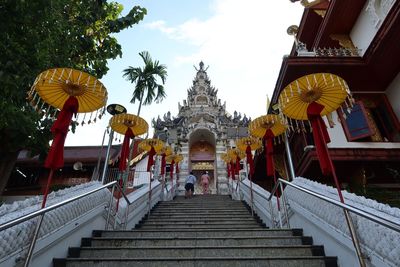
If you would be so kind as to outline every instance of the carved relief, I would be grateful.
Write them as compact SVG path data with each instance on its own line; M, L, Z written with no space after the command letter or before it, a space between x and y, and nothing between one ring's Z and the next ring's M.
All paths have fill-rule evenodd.
M373 22L375 28L379 28L395 2L395 0L369 0L367 6L366 5L366 10L369 14Z

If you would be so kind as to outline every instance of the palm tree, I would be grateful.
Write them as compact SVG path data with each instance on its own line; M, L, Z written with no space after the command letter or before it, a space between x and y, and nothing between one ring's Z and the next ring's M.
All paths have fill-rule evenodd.
M135 84L135 89L134 89L132 98L130 102L134 104L137 99L139 102L139 106L137 116L141 115L140 114L142 104L145 105L151 104L154 100L157 103L161 102L166 96L166 94L163 86L165 83L167 75L167 68L164 64L160 64L158 60L152 61L150 54L146 51L144 51L139 53L145 64L143 68L139 67L131 67L130 65L128 69L123 70L123 76L130 82ZM157 83L157 78L161 79L162 84Z

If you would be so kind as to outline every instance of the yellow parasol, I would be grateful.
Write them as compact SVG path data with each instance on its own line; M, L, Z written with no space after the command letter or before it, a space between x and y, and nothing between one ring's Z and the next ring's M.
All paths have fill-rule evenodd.
M349 99L349 104L351 101L349 88L345 80L336 75L328 73L316 73L304 76L292 82L284 88L279 97L279 104L282 111L285 115L293 119L300 120L308 120L307 113L307 109L310 103L315 102L324 106L324 107L320 114L322 116L326 115L338 109L347 98Z
M119 170L122 172L126 170L126 162L129 155L129 140L134 138L136 136L146 133L148 129L148 125L146 121L140 117L136 116L132 114L123 113L119 114L113 116L110 120L109 124L112 129L116 132L124 136L123 144L122 144L120 160L119 165Z
M179 173L179 168L178 163L183 160L183 156L179 154L172 154L167 157L166 156L166 161L171 164L170 167L170 172L171 180L173 176L173 172L174 164L176 164L176 173Z
M149 152L148 156L149 156L147 168L147 171L150 171L150 169L154 162L154 155L164 147L164 142L158 139L145 139L147 140L143 140L139 145L139 149L143 151L147 151Z
M148 130L148 125L146 121L142 118L132 114L124 113L122 114L118 114L113 116L110 120L109 124L114 131L120 134L125 135L128 129L130 129L134 135L134 136L138 136L143 134L147 132Z
M250 146L251 150L255 150L261 147L262 145L262 144L259 138L249 137L244 137L242 138L237 140L236 143L237 148L245 152L248 146Z
M28 94L28 98L34 107L42 113L44 107L43 102L57 109L62 109L66 101L72 96L78 100L78 113L87 113L92 112L104 107L100 113L99 118L104 114L108 95L105 87L98 79L82 71L69 68L53 68L45 71L39 74L35 80ZM95 123L98 111L93 120ZM90 116L89 123L91 122L92 114Z
M281 135L286 130L286 126L282 123L280 117L272 114L267 114L269 115L264 115L259 117L252 121L249 125L249 131L252 136L262 138L265 143L265 152L267 172L267 176L273 176L275 172L274 173L273 158L273 138Z
M263 138L268 130L271 130L274 136L276 137L282 134L286 130L286 126L284 125L278 115L268 114L258 117L250 122L249 126L248 126L250 134L254 137Z
M220 156L223 161L227 163L230 163L231 161L231 157L226 153L222 153L224 154L220 154L222 155Z
M240 160L245 157L245 153L242 151L236 148L232 148L234 149L228 149L227 153L229 157L230 157L232 161L232 165L233 165L234 161L236 164L235 168L232 167L232 173L239 174L240 166Z
M162 140L156 139L145 139L139 143L139 149L143 151L149 151L153 148L155 151L155 153L159 153L164 147L164 143Z
M299 120L309 120L311 124L316 150L322 173L325 175L332 175L337 188L340 200L344 202L340 187L330 155L327 146L330 141L329 135L326 129L326 126L321 116L327 115L340 107L344 103L351 106L353 101L350 94L349 88L345 80L336 75L328 73L316 73L304 76L292 82L284 88L279 97L279 104L283 114L292 119Z
M168 156L172 154L172 148L169 146L164 146L158 151L157 152L158 155L162 155L165 154L165 156Z
M29 92L27 98L35 109L40 113L45 113L46 117L52 111L54 118L58 109L60 109L57 119L51 128L54 138L44 165L51 169L46 187L42 204L42 208L45 207L48 191L54 170L63 167L64 163L63 155L64 145L73 114L81 113L96 112L94 122L96 121L98 110L103 107L99 117L104 113L107 100L107 89L94 77L81 71L67 68L57 68L55 69L50 69L39 74L36 78ZM92 113L88 123L90 123L93 115ZM84 123L85 115L82 124Z

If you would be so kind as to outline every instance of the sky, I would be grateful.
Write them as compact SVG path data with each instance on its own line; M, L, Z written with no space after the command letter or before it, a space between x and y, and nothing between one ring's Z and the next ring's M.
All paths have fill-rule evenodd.
M137 1L119 1L124 7L123 14L128 12L135 4L147 8L147 15L140 23L115 35L122 47L123 57L108 61L109 72L100 80L108 90L108 104L118 103L126 107L129 113L137 115L138 103L130 103L134 85L122 77L122 71L130 66L135 67L143 67L143 62L138 54L143 51L148 51L153 59L167 66L168 77L165 86L167 97L159 104L154 103L148 106L142 106L140 116L148 122L150 131L148 136L152 137L151 120L170 111L173 117L178 115L178 102L182 103L187 97L187 90L191 85L196 73L194 66L198 67L200 61L204 62L212 86L218 89L218 97L223 104L226 100L226 110L231 114L236 111L254 119L266 113L267 95L271 98L279 72L283 57L290 53L294 39L285 32L290 25L298 25L304 8L298 3L292 3L288 0L271 1L265 0L146 0ZM104 132L112 115L107 114L95 124L78 126L75 133L68 133L65 146L101 145Z

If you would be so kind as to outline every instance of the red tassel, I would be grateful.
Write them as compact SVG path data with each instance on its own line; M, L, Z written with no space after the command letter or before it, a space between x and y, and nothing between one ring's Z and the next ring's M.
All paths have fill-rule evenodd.
M315 102L309 104L307 111L307 115L311 123L314 140L316 151L319 161L321 170L323 175L331 175L332 171L331 167L329 163L330 157L329 159L328 151L326 148L326 143L329 143L330 141L329 135L326 129L326 125L320 115L321 112L324 108L324 106Z
M272 176L274 175L273 156L273 141L274 135L271 129L268 129L265 134L263 138L263 139L265 143L265 154L266 160L267 176Z
M237 155L236 162L236 174L239 175L240 167L240 159Z
M161 163L161 175L164 175L165 174L166 160L166 154L164 153L162 154Z
M53 169L53 170L57 169L62 168L64 164L64 160L63 156L64 152L64 145L65 141L68 131L69 126L71 122L73 114L77 113L79 106L77 98L71 95L64 104L63 107L58 116L57 119L51 128L54 138L50 149L44 165L47 168Z
M231 171L231 177L234 181L235 179L235 169L234 164L235 163L231 162L230 163L231 169L230 167Z
M128 128L125 133L125 134L121 151L119 166L119 169L121 172L126 170L127 163L126 162L129 156L129 139L135 137L131 129L129 128Z
M254 166L251 150L251 148L249 144L246 149L246 160L248 164L249 162L250 170L250 176L252 179L254 172Z
M147 171L149 172L154 162L154 156L156 153L154 147L152 146L150 151L149 152L148 156L149 156L147 167Z
M173 173L174 165L175 161L173 159L170 165L170 174L171 180L173 177Z

